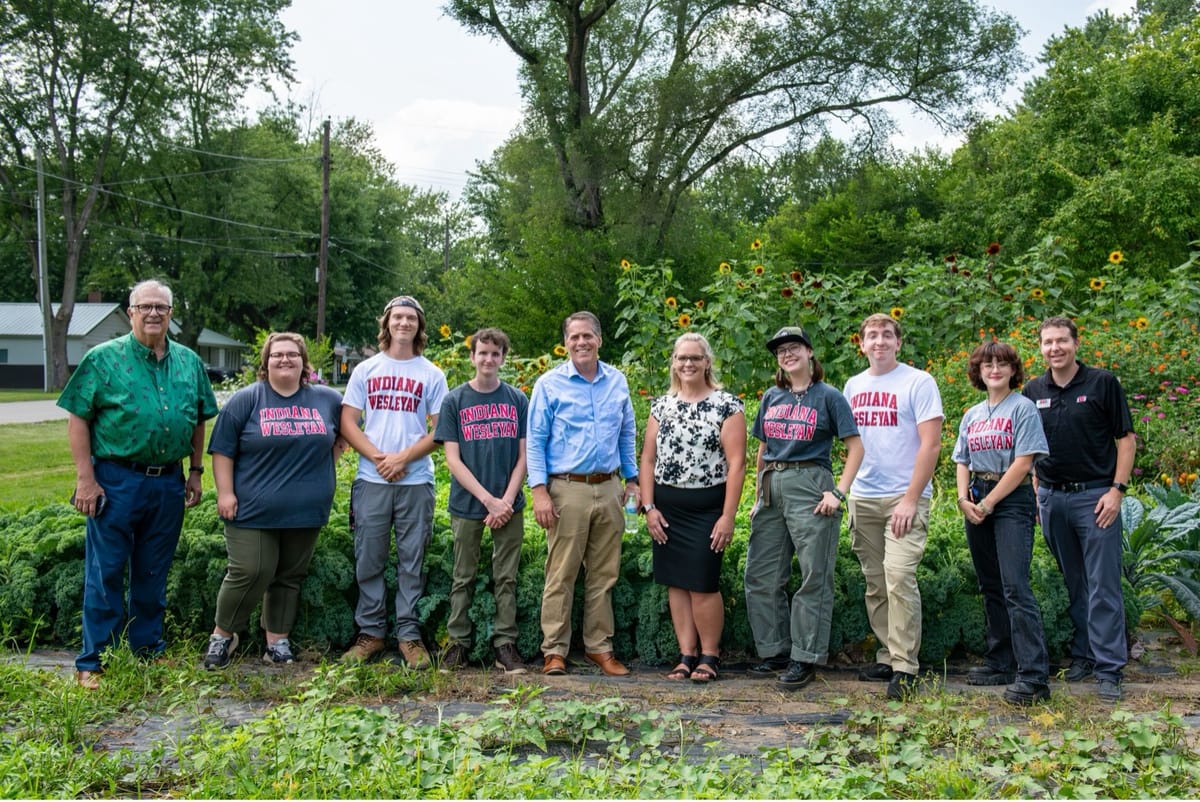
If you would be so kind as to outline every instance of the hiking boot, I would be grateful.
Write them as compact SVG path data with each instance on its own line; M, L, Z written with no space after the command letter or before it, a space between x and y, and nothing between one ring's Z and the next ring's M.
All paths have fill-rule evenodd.
M507 674L513 675L526 673L527 669L513 643L505 643L495 648L494 652L495 660L494 666L501 669Z
M1004 691L1003 698L1007 703L1023 706L1028 706L1049 700L1050 696L1050 691L1047 685L1043 683L1036 683L1025 681L1016 681Z
M467 648L462 643L451 643L442 654L440 660L442 669L455 670L461 669L467 666L469 662L469 657Z
M892 678L893 674L893 670L891 666L886 664L876 662L863 667L858 673L858 680L869 682L889 682Z
M777 681L778 685L789 690L799 689L811 683L815 677L815 668L814 664L795 661L789 661L789 665L786 671L778 676Z
M890 699L896 699L901 700L915 695L917 691L918 679L916 675L898 671L894 671L892 678L886 690L886 697Z
M1092 676L1094 669L1094 664L1086 660L1074 660L1071 664L1063 673L1062 677L1064 681L1072 683L1082 681Z
M1123 696L1122 686L1120 680L1106 679L1100 679L1098 682L1097 695L1101 700L1114 703L1120 701Z
M262 659L265 663L272 664L290 664L294 663L296 659L289 642L288 638L281 638L273 644L268 645Z
M418 640L401 640L398 645L400 655L408 667L415 670L429 669L432 665L432 660L422 641Z
M967 684L975 686L984 686L1007 685L1014 682L1014 674L996 669L990 666L985 665L972 667L967 674L966 680Z
M350 647L341 657L341 661L351 663L359 663L368 662L375 659L381 655L385 647L384 639L364 633L359 633Z
M232 652L237 648L239 641L238 635L234 633L230 638L215 634L210 635L207 651L202 665L206 670L223 669L230 664Z
M791 662L789 656L785 654L781 654L773 657L766 658L760 663L748 669L749 673L761 676L777 676L779 673L788 669Z

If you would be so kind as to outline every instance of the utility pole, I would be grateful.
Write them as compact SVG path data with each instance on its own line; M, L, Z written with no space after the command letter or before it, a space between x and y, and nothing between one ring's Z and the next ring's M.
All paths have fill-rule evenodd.
M325 323L328 244L330 216L330 198L329 187L331 162L330 153L330 136L331 122L327 119L323 125L322 148L322 192L319 248L317 274L318 292L316 334L318 340L324 335Z
M51 344L52 318L52 310L49 294L49 285L46 246L44 209L45 203L45 191L42 150L40 146L36 150L37 183L36 210L38 276L38 296L43 322L44 385L44 391L49 392L52 384Z

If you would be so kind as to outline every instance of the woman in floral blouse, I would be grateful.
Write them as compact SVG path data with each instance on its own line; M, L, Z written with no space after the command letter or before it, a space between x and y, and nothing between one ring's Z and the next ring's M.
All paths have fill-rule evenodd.
M646 427L639 474L641 499L653 545L653 566L655 581L668 587L669 608L680 649L679 661L667 678L705 682L716 679L724 610L719 581L723 552L731 539L745 473L746 425L742 401L720 388L713 375L713 354L707 341L700 334L686 333L677 338L672 355L670 392L654 400Z

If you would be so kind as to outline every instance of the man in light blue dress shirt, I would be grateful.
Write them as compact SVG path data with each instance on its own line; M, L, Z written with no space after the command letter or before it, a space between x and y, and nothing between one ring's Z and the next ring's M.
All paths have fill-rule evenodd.
M636 424L626 378L619 370L600 361L601 325L591 312L576 312L565 319L562 333L570 360L543 375L535 385L530 403L527 439L528 481L532 491L535 520L546 530L548 552L542 608L544 675L567 674L566 658L571 642L571 615L575 581L582 566L585 571L583 638L586 658L609 676L623 676L630 672L613 654L612 639L615 629L611 592L618 579L625 499L637 495Z

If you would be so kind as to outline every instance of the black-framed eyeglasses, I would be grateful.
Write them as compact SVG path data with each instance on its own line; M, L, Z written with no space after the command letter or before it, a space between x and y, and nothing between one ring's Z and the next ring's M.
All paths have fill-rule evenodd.
M777 358L803 354L802 347L798 345L792 345L790 346L783 346L776 349L775 354Z
M144 315L155 313L161 315L165 315L171 312L173 306L161 304L131 304L130 308Z

